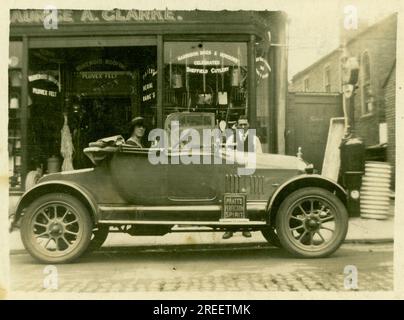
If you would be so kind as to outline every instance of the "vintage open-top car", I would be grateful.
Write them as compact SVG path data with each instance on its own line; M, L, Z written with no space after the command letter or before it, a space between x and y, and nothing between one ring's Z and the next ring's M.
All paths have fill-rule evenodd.
M151 150L116 144L93 146L85 150L96 165L92 168L45 175L38 184L23 195L17 207L14 225L20 224L23 243L32 256L45 263L64 263L73 261L84 253L101 247L109 232L125 232L131 235L163 235L170 232L174 226L210 227L212 231L261 231L265 238L274 245L282 247L294 255L301 257L325 257L337 250L345 238L348 226L347 195L343 188L333 181L314 173L311 167L298 157L262 153L255 155L255 173L240 176L238 169L247 165L245 156L237 157L234 163L224 161L233 150L224 149L217 153L203 147L195 156L212 160L210 165L203 162L199 164L173 164L173 159L179 153L169 149L159 151L164 153L168 160L167 164L152 164L149 158Z

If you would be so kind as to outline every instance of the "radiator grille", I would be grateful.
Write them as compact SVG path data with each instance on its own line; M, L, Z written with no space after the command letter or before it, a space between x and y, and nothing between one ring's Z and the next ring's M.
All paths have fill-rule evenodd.
M225 177L225 192L230 193L236 193L245 192L251 194L264 194L264 177L255 175L245 176L227 174Z

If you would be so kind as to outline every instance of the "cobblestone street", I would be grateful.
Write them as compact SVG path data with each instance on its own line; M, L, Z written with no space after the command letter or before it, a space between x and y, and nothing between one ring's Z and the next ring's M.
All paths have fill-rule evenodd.
M388 244L345 244L332 257L325 259L296 259L286 254L283 250L263 245L192 245L156 247L133 247L107 248L81 259L77 264L57 265L58 279L58 292L123 292L156 291L306 291L320 290L325 291L346 291L344 284L345 275L344 270L345 266L352 265L356 267L358 272L358 291L384 291L393 289L393 244ZM11 254L11 290L17 292L46 292L50 290L43 287L45 265L37 264L27 253Z

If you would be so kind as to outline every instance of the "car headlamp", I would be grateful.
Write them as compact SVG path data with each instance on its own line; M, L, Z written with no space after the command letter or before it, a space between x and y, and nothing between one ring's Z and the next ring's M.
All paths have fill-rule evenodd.
M355 200L359 199L360 195L360 192L357 190L352 190L350 193L350 197Z

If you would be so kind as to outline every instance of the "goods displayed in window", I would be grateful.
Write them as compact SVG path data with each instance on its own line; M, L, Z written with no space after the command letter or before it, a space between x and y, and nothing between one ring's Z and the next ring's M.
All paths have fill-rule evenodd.
M231 42L166 42L165 47L165 80L164 111L166 115L174 111L207 111L214 112L219 120L234 120L241 114L245 114L247 107L247 44Z

